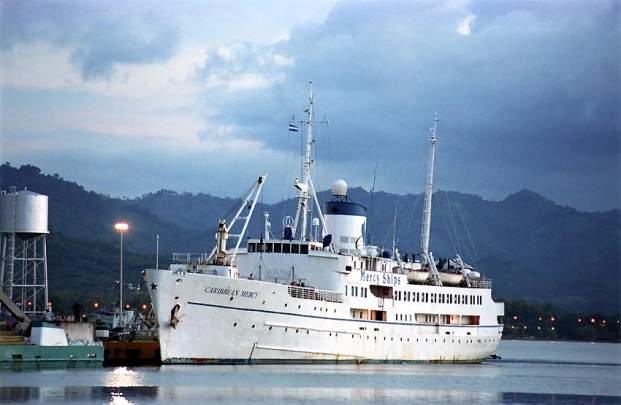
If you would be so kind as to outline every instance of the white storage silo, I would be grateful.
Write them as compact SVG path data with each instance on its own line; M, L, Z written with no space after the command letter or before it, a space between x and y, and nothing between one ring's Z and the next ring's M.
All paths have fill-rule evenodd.
M18 191L14 191L7 193L3 191L0 195L1 214L0 215L0 232L4 233L33 234L33 236L48 233L48 197L28 190Z
M2 257L0 268L0 284L3 290L26 314L35 315L43 315L48 306L46 243L46 235L48 231L48 197L25 189L19 192L12 186L10 192L0 191L0 226Z

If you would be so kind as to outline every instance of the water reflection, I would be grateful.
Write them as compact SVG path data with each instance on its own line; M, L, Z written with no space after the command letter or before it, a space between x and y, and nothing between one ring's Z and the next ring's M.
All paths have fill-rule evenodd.
M453 403L472 404L529 404L552 403L559 405L580 403L605 405L618 404L621 398L617 396L601 396L523 393L506 393L451 391L362 388L347 389L272 387L259 388L227 387L56 387L0 387L0 403L5 404L32 402L74 405L88 403L94 403L114 405L161 404L192 404L199 403L222 404L271 404L275 405L294 404L321 404L330 403L335 405L348 404L409 404L414 403L437 404Z
M140 374L137 372L126 367L117 367L111 372L107 373L104 383L105 386L114 387L127 387L136 386L140 385L141 381Z
M76 404L95 403L115 405L140 404L146 402L150 403L157 402L158 394L158 387L100 387L69 386L71 387L0 387L0 403L5 404L35 402L49 404Z

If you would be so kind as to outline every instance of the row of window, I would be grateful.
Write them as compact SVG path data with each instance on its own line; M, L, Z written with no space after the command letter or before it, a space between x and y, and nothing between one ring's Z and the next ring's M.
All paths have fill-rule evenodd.
M308 254L309 248L308 243L297 241L291 241L293 242L286 241L282 242L266 242L262 244L260 243L248 243L247 250L250 253L256 252L275 253L307 254ZM313 249L316 247L312 244L311 249Z
M404 301L430 303L442 303L464 305L482 305L483 303L482 295L455 294L439 293L434 293L403 291L395 291L393 298L396 301ZM345 286L345 296L350 295L353 297L357 297L368 298L368 288L355 286Z
M482 295L455 294L439 293L434 293L403 291L395 291L394 298L397 301L405 301L431 303L440 303L464 305L482 305L483 303Z
M364 298L368 297L368 288L364 287L350 286L350 295L354 297L360 297ZM348 294L348 286L345 286L345 296L349 295Z

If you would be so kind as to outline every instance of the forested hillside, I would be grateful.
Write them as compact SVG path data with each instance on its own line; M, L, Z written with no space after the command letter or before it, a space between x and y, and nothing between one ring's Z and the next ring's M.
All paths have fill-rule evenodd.
M531 191L521 190L500 201L489 201L474 195L443 191L434 193L431 244L435 257L453 256L457 252L486 276L493 279L494 293L497 298L528 301L537 304L548 303L568 311L598 311L617 315L621 299L620 210L590 213L558 205ZM28 165L17 168L5 163L0 170L0 189L7 191L11 185L49 196L49 219L48 258L51 290L73 298L80 290L92 294L107 294L118 277L118 237L113 228L114 223L123 220L130 223L131 229L125 236L128 272L132 282L138 283L141 269L155 264L156 236L160 238L160 263L164 267L172 252L204 252L212 249L218 220L241 205L241 200L163 190L134 199L115 199L87 190L77 184L65 181L58 174L45 175L36 167ZM391 250L394 239L402 254L419 253L423 197L419 195L397 195L381 192L372 194L360 188L350 188L348 195L350 199L367 207L369 220L368 233L372 244ZM247 234L258 237L262 230L260 213L269 212L274 237L282 237L282 217L295 214L295 201L289 200L272 205L258 206ZM319 194L320 202L330 198L328 191Z

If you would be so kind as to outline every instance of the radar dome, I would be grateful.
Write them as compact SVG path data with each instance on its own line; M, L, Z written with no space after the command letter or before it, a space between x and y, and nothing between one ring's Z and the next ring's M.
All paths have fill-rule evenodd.
M344 180L340 179L335 181L332 185L332 189L331 189L333 197L334 196L346 196L348 187L346 182Z

